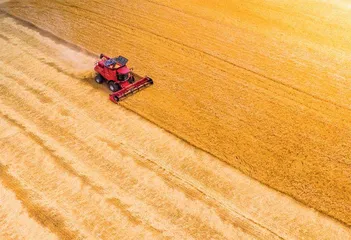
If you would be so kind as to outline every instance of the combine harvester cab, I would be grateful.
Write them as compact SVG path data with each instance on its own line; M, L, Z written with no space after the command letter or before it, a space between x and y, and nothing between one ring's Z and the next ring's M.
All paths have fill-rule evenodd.
M100 58L96 63L94 69L96 73L95 81L100 84L107 82L109 88L113 93L110 94L110 100L116 103L130 95L136 92L153 84L153 80L149 77L146 76L137 80L136 80L134 75L132 71L126 65L128 59L122 56L115 58L111 58L101 53Z

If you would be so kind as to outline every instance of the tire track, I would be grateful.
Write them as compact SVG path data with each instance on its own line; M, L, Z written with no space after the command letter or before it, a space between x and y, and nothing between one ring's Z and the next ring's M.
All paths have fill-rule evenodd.
M190 197L195 199L195 200L207 202L211 207L222 208L217 210L221 218L226 219L229 212L232 214L232 219L228 219L232 224L239 227L246 233L250 234L254 236L258 239L284 239L272 230L237 211L233 209L229 206L224 204L221 200L210 194L204 189L203 189L196 184L182 177L178 174L167 169L152 160L147 158L139 153L136 153L140 158L146 161L140 164L140 165L158 173L158 175L166 180L169 185L177 186L177 188L188 194ZM201 198L197 197L199 193L203 196Z
M136 229L134 233L129 235L139 238L142 231L144 237L151 237L155 238L156 236L149 233L140 225L135 225L135 220L129 223L122 217L117 217L119 213L125 211L124 209L119 209L116 211L113 209L111 204L105 205L105 201L98 195L93 192L90 188L86 188L78 185L74 178L60 174L62 178L57 178L58 171L55 168L55 173L52 173L52 168L49 162L41 162L35 159L31 162L26 163L26 159L20 158L14 161L5 160L11 169L17 171L23 181L27 183L30 178L32 182L28 185L33 185L46 196L50 196L63 213L65 213L66 218L68 217L70 212L80 218L74 219L78 222L82 222L82 218L81 214L85 214L83 224L95 230L90 229L88 230L94 232L95 238L100 234L105 238L113 236L119 238L129 231L134 228ZM24 156L27 154L22 150L29 148L9 141L8 145L8 149L14 148L19 156ZM105 214L105 219L102 221L100 214L95 213L100 210L101 214ZM90 194L83 200L80 195ZM70 188L68 189L64 186L68 182ZM64 196L62 200L57 199L58 196ZM116 231L115 225L118 225L118 235ZM72 207L76 207L78 209L69 209ZM111 224L112 222L118 220L115 224ZM44 166L45 170L39 169ZM77 211L81 211L83 213L78 213ZM36 199L40 199L39 197L35 197ZM96 209L92 209L93 205ZM68 204L73 205L68 207ZM98 230L100 233L96 234ZM104 226L108 227L107 230ZM36 154L38 156L38 150Z
M64 218L60 215L52 213L52 210L46 208L32 201L33 197L30 193L28 193L17 179L10 175L7 171L6 166L0 163L0 178L5 187L15 193L17 199L19 199L24 207L32 218L36 220L40 224L48 229L62 239L66 239L68 240L81 238L80 234L69 229L65 222Z
M128 218L134 223L139 223L140 221L137 217L133 216L135 215L127 212L129 212L129 208L128 211L126 208L122 209L118 208L120 210L124 213L125 213ZM112 202L111 199L106 199L106 201L117 207L121 207L122 205L117 205L110 202ZM180 232L182 231L178 231L178 233L179 235L184 237L184 239L188 239L188 238L183 236L186 236ZM154 228L151 226L150 226L151 228L150 229L154 231L155 230L159 232L159 230ZM105 189L99 191L100 193L101 194L107 190ZM115 189L119 187L117 186L112 187ZM101 180L101 176L96 177ZM150 211L146 209L147 211L145 212L149 212L150 215ZM101 189L103 188L99 186L98 188ZM128 206L123 204L123 207ZM125 196L124 199L126 199ZM134 202L136 201L134 200L133 200ZM148 227L147 225L146 227Z
M51 239L57 239L57 236L48 229L40 225L36 220L31 218L19 199L16 198L15 193L5 188L0 179L0 198L1 202L0 213L0 239Z
M62 167L63 164L65 166L63 170L68 170L70 174L75 177L79 178L81 182L87 185L93 189L96 193L97 194L101 194L104 190L101 186L97 185L91 181L88 177L88 176L77 173L76 170L66 163L65 163L64 159L65 158L59 157L60 161L55 161L58 166ZM138 218L134 216L132 219L132 214L128 213L130 214L125 215L134 223L141 222ZM37 141L43 143L44 141L39 137L34 134L34 132L30 132L30 137L34 137L35 141ZM7 119L10 119L10 121L23 129L26 129L26 127L14 120L7 116ZM162 233L157 229L156 229L150 225L150 226L146 225L145 227L159 234ZM80 146L85 145L83 142L79 142L81 141L72 137L72 143L74 143L76 139ZM49 148L44 146L46 145L39 145L45 150ZM129 211L125 209L118 209L125 213ZM111 204L114 206L120 207L121 205ZM50 152L52 151L56 152L58 150L50 150ZM102 160L100 161L105 161L108 159L100 159ZM6 117L6 113L2 113L1 115L5 115ZM58 130L57 133L62 132L63 131ZM96 158L99 159L101 158L96 157L99 155L95 155ZM45 120L43 121L49 122L49 120ZM112 203L114 203L108 200L107 200L108 202ZM2 91L4 90L0 88L1 92ZM23 107L26 104L22 104ZM52 135L55 136L57 136L57 134ZM55 153L55 157L57 156ZM85 156L85 158L87 157L89 156ZM72 172L74 173L76 174L72 174Z
M45 153L51 157L55 161L56 165L73 176L79 178L82 183L83 184L88 186L95 190L97 192L101 192L101 187L99 187L93 184L87 177L87 176L79 174L71 165L67 164L62 156L58 155L55 149L51 149L50 147L46 145L45 141L31 131L27 129L26 128L25 126L18 122L14 119L5 114L1 112L0 113L1 118L7 121L7 122L23 131L24 133L38 145L42 148Z

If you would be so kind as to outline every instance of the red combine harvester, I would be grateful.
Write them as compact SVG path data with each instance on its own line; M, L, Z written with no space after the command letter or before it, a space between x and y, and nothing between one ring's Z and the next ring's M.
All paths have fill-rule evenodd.
M100 59L96 63L94 69L96 73L95 81L100 84L107 82L109 89L113 92L110 96L110 100L116 103L127 96L136 92L148 86L153 84L153 80L147 76L143 78L136 80L134 75L132 71L125 64L129 61L124 57L120 56L116 58L111 58L103 54L100 54Z

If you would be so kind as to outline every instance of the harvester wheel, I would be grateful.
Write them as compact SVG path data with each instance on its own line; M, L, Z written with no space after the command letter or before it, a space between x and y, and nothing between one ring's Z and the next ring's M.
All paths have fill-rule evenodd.
M104 82L104 78L100 75L102 74L97 74L95 78L95 80L98 84L102 84Z
M121 89L120 85L116 83L113 81L109 81L109 85L108 83L109 87L109 89L113 92L115 92Z

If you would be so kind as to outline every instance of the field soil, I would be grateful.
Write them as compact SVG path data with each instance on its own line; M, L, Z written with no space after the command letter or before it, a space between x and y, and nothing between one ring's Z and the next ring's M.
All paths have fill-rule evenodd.
M202 1L104 1L7 1L0 6L0 160L0 239L155 239L159 238L200 239L351 239L351 113L350 51L351 35L344 34L351 29L350 9L344 0L331 3L324 1L234 1L216 4ZM138 74L151 76L156 84L116 105L109 101L106 86L99 86L92 80L95 55L101 52L112 56L125 55Z

